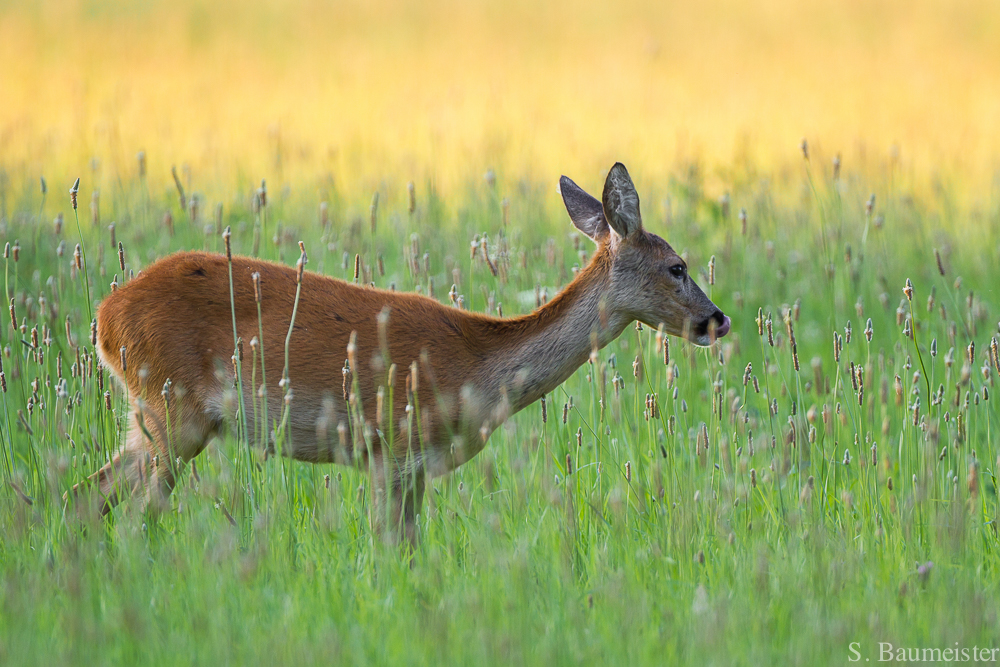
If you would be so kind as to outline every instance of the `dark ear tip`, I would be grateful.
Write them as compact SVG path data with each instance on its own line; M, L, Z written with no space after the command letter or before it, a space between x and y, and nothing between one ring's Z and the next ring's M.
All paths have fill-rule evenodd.
M622 176L629 177L628 171L624 165L624 164L620 162L616 162L609 171L609 177L620 177Z
M560 194L564 199L568 196L576 196L583 192L581 188L571 179L564 175L559 178L558 190Z

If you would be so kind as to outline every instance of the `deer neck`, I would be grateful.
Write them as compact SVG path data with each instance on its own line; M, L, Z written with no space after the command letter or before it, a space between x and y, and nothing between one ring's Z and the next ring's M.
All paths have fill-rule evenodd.
M587 361L595 345L602 348L621 334L630 321L606 301L611 283L611 257L608 247L602 246L592 260L573 281L550 301L529 315L507 321L501 345L488 372L497 395L506 395L511 414L531 404L560 385L578 368Z

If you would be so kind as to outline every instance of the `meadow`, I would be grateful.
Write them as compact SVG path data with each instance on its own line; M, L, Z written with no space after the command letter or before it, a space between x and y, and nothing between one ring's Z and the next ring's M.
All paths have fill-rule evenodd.
M580 16L526 6L366 4L339 11L304 2L294 14L265 3L241 15L231 3L125 6L57 3L43 7L3 6L4 99L17 101L0 109L0 234L9 311L0 330L0 664L444 664L841 664L882 658L881 647L1000 648L998 498L1000 213L993 89L996 10L972 3L964 14L921 2L896 23L893 4L799 12L780 3L752 16L719 2L708 10L584 7ZM554 296L595 249L570 223L554 186L562 172L595 193L614 160L625 161L637 183L646 228L664 237L691 265L691 274L734 323L732 333L708 349L633 326L550 395L511 418L472 462L429 483L415 552L383 543L369 528L368 479L353 468L296 463L248 449L231 434L213 443L182 476L167 511L155 517L127 502L104 520L62 499L66 490L102 465L124 435L127 396L96 363L91 336L92 313L103 296L160 257L179 249L223 250L222 230L231 229L233 251L294 264L302 241L314 272L428 295L474 311L514 316ZM800 54L781 75L741 77L788 58ZM853 87L853 67L875 58L870 80ZM678 53L712 51L698 66L677 66ZM777 12L803 32L781 33L772 20ZM435 28L446 15L459 27L445 35ZM76 209L68 191L79 176Z

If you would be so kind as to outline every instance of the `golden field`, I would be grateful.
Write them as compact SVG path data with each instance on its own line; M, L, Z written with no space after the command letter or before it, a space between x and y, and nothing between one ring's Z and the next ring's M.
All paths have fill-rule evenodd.
M0 164L14 183L46 175L53 184L86 172L97 157L99 180L132 174L137 151L147 151L152 184L168 188L170 165L187 163L199 181L227 185L266 177L275 184L293 183L331 173L348 192L372 190L385 180L431 182L444 193L493 167L499 175L554 183L559 173L598 174L618 158L633 166L641 182L662 179L680 164L698 161L726 181L725 170L750 164L771 170L795 163L801 138L808 138L816 160L842 153L845 171L897 161L901 174L921 180L958 176L970 193L992 182L1000 148L1000 5L986 1L797 2L792 0L680 2L304 2L96 2L58 0L44 3L0 2Z

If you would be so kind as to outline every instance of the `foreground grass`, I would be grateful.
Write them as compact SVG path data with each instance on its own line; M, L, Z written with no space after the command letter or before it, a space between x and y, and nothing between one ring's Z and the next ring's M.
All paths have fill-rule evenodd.
M68 198L22 190L5 222L5 280L19 328L3 327L2 491L0 505L0 662L17 664L154 662L160 664L335 661L430 664L449 662L846 663L854 641L863 658L879 659L878 642L920 647L998 646L997 401L990 339L997 334L998 202L958 207L945 187L934 193L907 191L889 171L871 183L846 173L842 180L807 162L768 180L750 172L733 174L725 202L706 195L697 169L682 169L667 186L640 188L646 224L686 254L702 285L734 321L733 335L707 351L671 338L667 365L655 331L630 329L552 395L513 418L470 465L432 483L421 522L422 544L410 559L376 541L368 529L366 479L352 470L253 457L263 483L256 508L233 504L243 452L230 437L210 447L180 482L168 513L155 518L130 505L103 521L62 503L62 492L101 465L122 434L125 396L109 384L110 411L91 356L87 289L72 252L81 240L92 301L170 249L221 248L220 230L232 226L234 251L293 261L303 239L314 269L350 280L359 254L363 281L445 295L453 282L468 309L515 314L554 294L592 250L574 235L551 188L503 179L476 182L456 201L443 201L418 184L412 211L405 185L387 179L374 206L369 193L339 192L328 182L309 195L272 188L265 207L254 206L254 187L216 188L226 194L191 207L192 182L182 174L187 199L127 178L99 193L81 183L80 240ZM482 234L500 273L495 277L483 260ZM599 175L579 180L595 190ZM986 220L974 236L961 233Z

